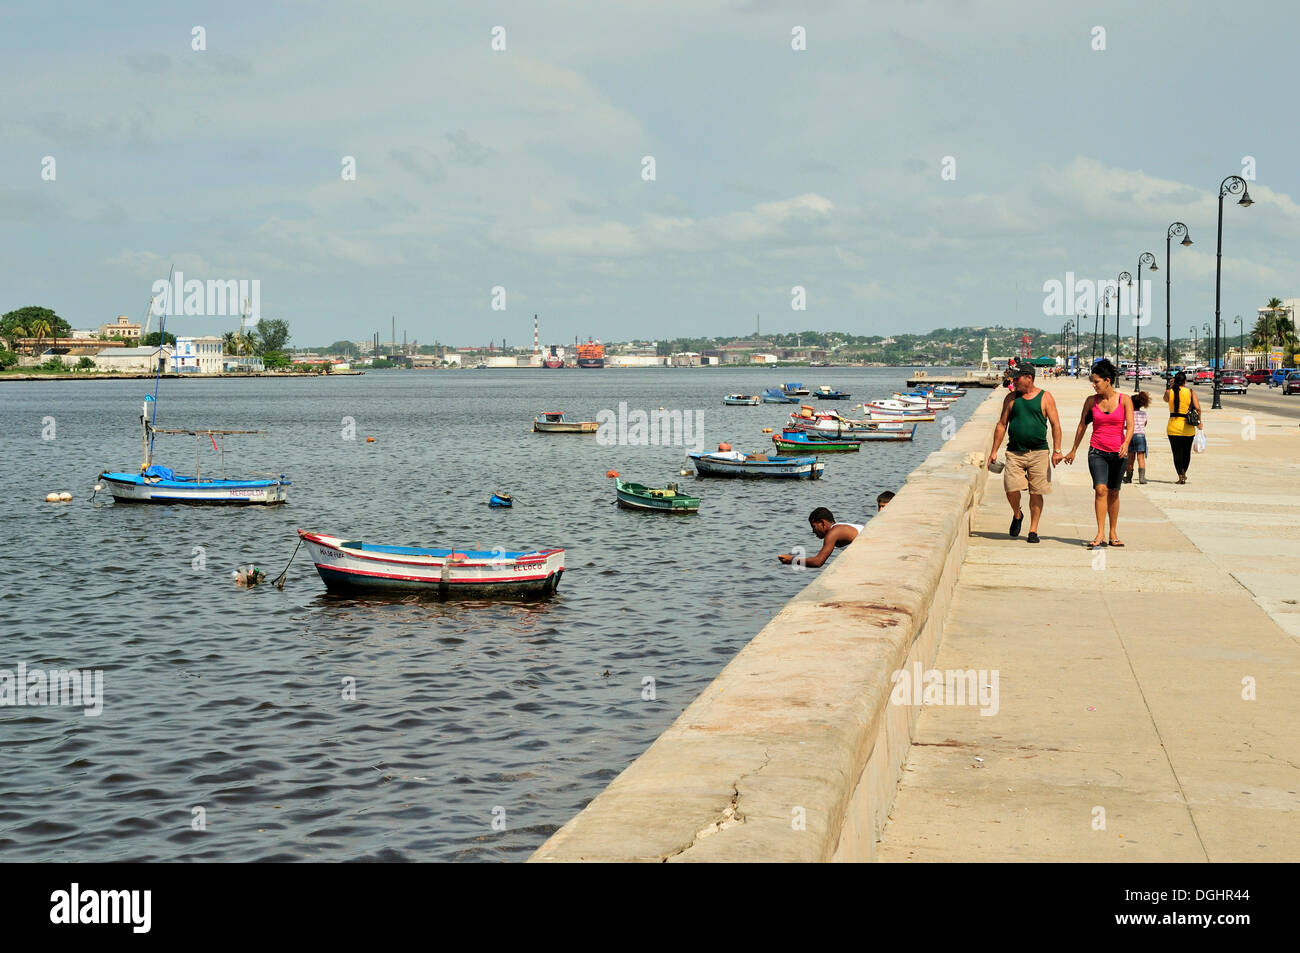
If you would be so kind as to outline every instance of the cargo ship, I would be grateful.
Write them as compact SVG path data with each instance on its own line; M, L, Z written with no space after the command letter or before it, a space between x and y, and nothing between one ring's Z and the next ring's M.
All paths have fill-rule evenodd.
M601 368L605 367L603 343L596 342L589 338L587 344L577 344L577 367L582 368Z
M564 363L563 350L555 345L549 345L549 352L543 358L543 367L550 369L558 369L564 367Z

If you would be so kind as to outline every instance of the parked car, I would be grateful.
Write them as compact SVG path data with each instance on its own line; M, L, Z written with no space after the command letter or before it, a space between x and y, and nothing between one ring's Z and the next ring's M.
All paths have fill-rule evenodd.
M1194 377L1189 376L1189 381L1196 384L1212 383L1214 378L1214 370L1208 367L1201 367L1196 369Z
M1283 395L1300 394L1300 370L1293 370L1287 372L1286 376L1282 385L1282 391Z
M1245 376L1248 384L1263 384L1268 382L1270 378L1270 372L1266 369L1253 369L1247 372Z
M1247 389L1247 381L1245 375L1235 370L1226 370L1221 373L1219 387L1220 393L1245 393Z

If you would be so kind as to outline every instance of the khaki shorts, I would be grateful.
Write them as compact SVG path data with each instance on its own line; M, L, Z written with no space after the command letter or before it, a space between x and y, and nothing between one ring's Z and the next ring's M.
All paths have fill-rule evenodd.
M1019 453L1006 452L1006 464L1003 474L1004 490L1008 493L1026 490L1035 495L1045 495L1051 493L1051 475L1050 458L1051 454L1049 449Z

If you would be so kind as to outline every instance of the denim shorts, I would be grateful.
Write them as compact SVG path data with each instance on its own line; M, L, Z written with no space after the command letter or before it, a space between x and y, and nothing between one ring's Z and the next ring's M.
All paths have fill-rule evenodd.
M1124 470L1128 459L1113 451L1103 451L1090 447L1088 455L1088 464L1093 486L1105 485L1109 490L1120 491Z
M1131 438L1129 449L1131 453L1147 453L1147 444L1145 434L1134 434Z

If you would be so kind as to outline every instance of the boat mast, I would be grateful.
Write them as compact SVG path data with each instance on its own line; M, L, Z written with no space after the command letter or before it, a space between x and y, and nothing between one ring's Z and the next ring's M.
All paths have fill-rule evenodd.
M144 424L144 460L141 468L143 473L151 464L153 437L152 432L156 424L157 406L157 399L162 367L161 359L156 367L155 390L152 398L146 395L145 413L141 416ZM168 308L164 306L160 315L160 333L159 354L162 356L165 339L165 322ZM153 402L152 423L148 419L148 403L151 398ZM169 271L168 288L171 289L174 270L174 264Z

